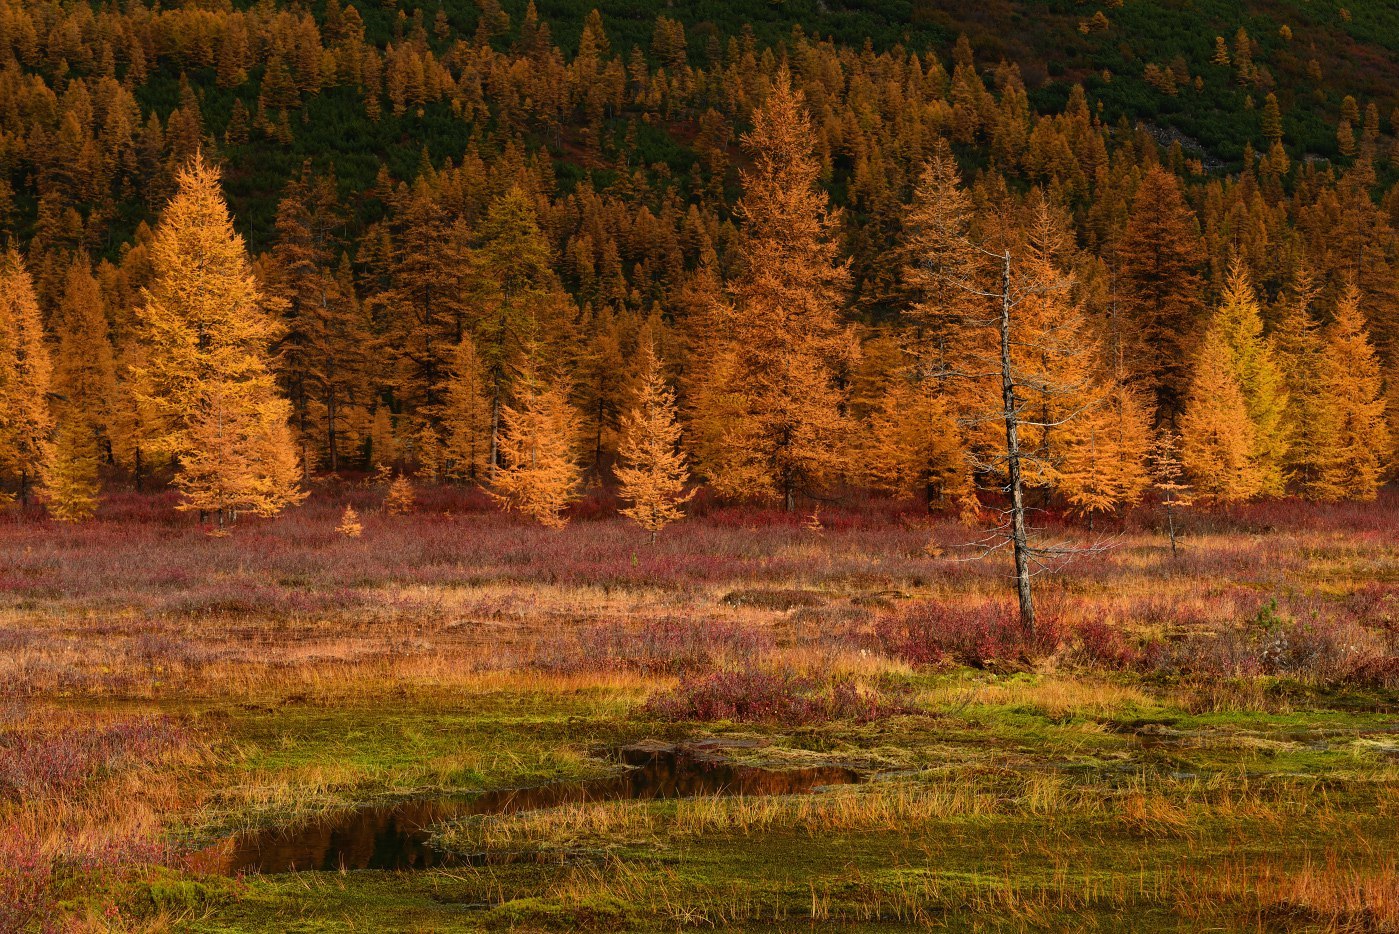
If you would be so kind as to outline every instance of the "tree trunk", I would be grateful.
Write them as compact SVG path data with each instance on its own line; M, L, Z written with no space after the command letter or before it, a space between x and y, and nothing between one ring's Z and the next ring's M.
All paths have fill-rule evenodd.
M1018 415L1011 361L1011 255L1008 250L1004 255L1000 331L1002 387L1007 448L1008 491L1011 503L1011 531L1021 626L1027 634L1034 634L1036 625L1032 595L1028 545L1021 471L1021 454L1018 433Z
M500 414L500 396L498 392L492 397L492 404L490 434L490 443L487 468L487 478L489 482L494 480L499 453L498 446L498 438Z

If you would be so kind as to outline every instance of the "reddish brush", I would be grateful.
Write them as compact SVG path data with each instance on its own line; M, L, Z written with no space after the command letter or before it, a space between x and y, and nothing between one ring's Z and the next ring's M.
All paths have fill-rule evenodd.
M674 689L651 698L644 708L644 713L663 719L689 721L765 722L798 725L838 720L865 722L900 712L902 708L886 704L875 694L862 692L853 680L846 678L818 679L798 676L789 672L772 672L743 669L721 671L684 681Z
M1042 618L1034 633L1026 632L1010 603L987 602L971 606L954 605L938 601L919 601L883 615L876 625L877 636L886 651L915 665L932 666L953 663L982 667L993 661L1023 663L1054 651L1059 642L1058 627L1049 617Z

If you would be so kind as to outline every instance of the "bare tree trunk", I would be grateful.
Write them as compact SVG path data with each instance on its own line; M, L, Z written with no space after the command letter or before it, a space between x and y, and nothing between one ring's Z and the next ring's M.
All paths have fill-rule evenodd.
M1011 255L1008 250L1004 255L1000 331L1002 388L1007 447L1008 490L1011 502L1011 531L1021 626L1026 632L1033 634L1036 626L1029 563L1029 554L1021 471L1021 454L1018 433L1018 415L1011 361Z

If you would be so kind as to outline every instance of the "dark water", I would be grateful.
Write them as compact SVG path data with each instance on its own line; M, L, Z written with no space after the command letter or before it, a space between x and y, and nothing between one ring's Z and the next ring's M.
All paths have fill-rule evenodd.
M848 784L858 780L858 772L842 767L771 770L726 763L705 747L637 746L621 750L620 757L630 768L623 774L598 780L554 783L537 787L489 792L469 798L423 800L340 812L288 828L273 828L236 836L196 854L191 860L199 870L229 874L351 869L410 870L457 864L471 859L441 851L428 845L432 825L471 815L504 814L593 801L640 800L717 795L761 796L806 793L822 785Z

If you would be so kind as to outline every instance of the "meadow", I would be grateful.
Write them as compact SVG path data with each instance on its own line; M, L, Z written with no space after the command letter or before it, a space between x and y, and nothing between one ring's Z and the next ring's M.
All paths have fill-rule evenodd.
M0 931L345 931L795 929L1399 931L1396 800L1399 783L1399 495L1333 507L1280 501L1184 514L1181 550L1174 557L1149 507L1093 535L1046 514L1047 535L1106 546L1037 581L1043 625L1030 637L1013 621L1006 565L967 559L972 529L909 504L858 497L804 516L699 502L653 545L598 495L577 504L566 529L546 531L500 512L480 492L423 488L411 515L386 516L378 489L323 482L306 505L275 521L242 520L229 536L209 536L166 495L113 494L95 521L69 527L10 511L0 528ZM219 863L240 833L302 827L349 809L627 775L617 750L642 742L704 749L730 767L847 770L859 781L788 794L577 800L451 818L429 828L434 849L462 858L434 869L227 874ZM364 517L359 538L335 533L347 501Z

